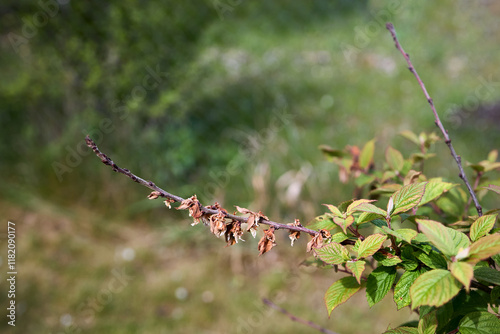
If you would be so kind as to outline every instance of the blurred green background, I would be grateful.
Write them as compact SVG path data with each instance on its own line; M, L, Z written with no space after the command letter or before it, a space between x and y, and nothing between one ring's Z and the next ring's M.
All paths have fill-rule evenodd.
M360 145L376 136L378 157L389 143L404 152L410 145L396 134L403 130L436 131L428 104L384 27L386 20L394 23L400 39L432 96L458 152L468 161L482 160L500 141L500 51L500 5L493 1L307 1L164 1L160 2L47 0L39 2L6 0L1 3L0 84L0 217L3 223L1 269L6 274L6 221L16 222L17 244L17 327L8 326L4 316L0 328L5 333L309 333L314 330L291 321L263 305L260 298L267 297L293 313L340 333L375 333L415 318L408 309L398 312L389 297L370 310L362 293L337 309L328 320L322 295L337 276L333 272L299 265L307 258L305 236L291 249L286 232L278 235L278 248L258 258L257 241L246 235L246 242L227 248L201 225L193 227L184 212L168 211L161 201L147 201L148 191L102 164L83 144L86 133L118 164L182 197L196 193L204 205L218 201L231 212L234 204L262 211L275 221L290 222L299 217L303 223L324 212L321 203L335 203L352 198L352 187L339 183L335 167L326 161L317 147L322 143L341 149L347 144ZM456 169L443 142L434 149L438 155L426 173L459 182ZM2 279L0 304L6 313L6 281Z

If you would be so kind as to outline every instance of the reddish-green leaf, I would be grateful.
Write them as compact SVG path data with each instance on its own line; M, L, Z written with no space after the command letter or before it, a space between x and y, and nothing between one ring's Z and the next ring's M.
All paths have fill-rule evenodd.
M414 183L403 187L399 190L394 193L392 197L394 202L394 210L390 213L392 217L393 216L411 209L419 204L424 194L427 182L423 182L419 183Z
M401 153L397 150L389 146L386 150L385 154L386 156L386 160L392 170L398 171L398 172L402 170L404 163L404 159Z
M485 215L478 218L472 225L470 229L470 237L472 241L475 241L481 237L487 234L493 227L495 223L496 219L496 214L492 215Z
M351 203L347 208L346 213L346 215L352 215L354 212L359 211L364 211L362 210L358 210L358 206L359 207L368 203L374 202L376 200L359 199L361 200L356 200Z
M330 243L322 247L314 250L322 261L331 264L340 264L344 263L350 259L349 252L344 246L340 244L335 242Z
M397 306L398 310L411 304L411 300L410 295L410 288L415 281L420 275L420 271L416 270L417 271L405 271L397 283L394 290L394 300Z
M335 206L330 204L324 204L322 205L327 206L330 211L336 216L342 218L343 216L343 215L339 209Z
M345 277L337 281L330 286L327 291L324 298L329 317L332 311L339 305L345 302L357 292L361 289L362 285L359 284L354 277L350 276L349 277Z
M437 198L451 189L457 186L459 184L454 184L435 180L435 181L431 180L431 181L427 183L424 194L419 204L419 206L423 205L433 200L437 199Z
M386 240L387 236L380 234L374 234L369 236L364 240L363 240L359 246L357 251L358 253L358 258L365 258L372 255L380 249L384 241Z
M500 253L500 234L493 234L481 238L475 242L470 246L469 257L467 261L472 263L476 263L482 260L490 257L499 253Z
M496 192L498 194L500 194L500 186L495 185L491 184L489 185L487 186L489 187L484 187L484 189L490 190Z
M375 139L368 141L363 148L360 154L359 160L359 164L362 169L365 169L372 163L373 159L375 144Z
M387 214L385 210L381 209L370 203L364 203L357 206L355 211L360 211L368 213L373 213L385 218Z
M430 242L444 254L451 257L457 254L462 249L467 248L470 244L468 237L463 233L444 226L444 225L436 221L420 219L416 219L421 232L428 238Z
M372 271L372 273L368 276L366 288L366 296L370 307L382 300L391 288L395 280L397 272L395 267L387 267L381 266Z
M412 310L422 305L436 306L438 307L445 304L459 292L462 285L452 275L450 271L441 269L436 269L425 273L418 277L410 289L410 295L412 302Z
M337 217L333 217L334 222L340 227L341 227L344 233L347 234L347 228L354 223L354 217L351 215L350 215L345 219Z
M360 261L348 261L346 264L347 269L351 271L355 277L358 283L361 284L361 276L365 268L366 263L362 260L358 260Z
M474 275L473 265L470 264L465 262L452 262L450 266L450 269L453 276L464 285L467 291L469 291L471 281Z

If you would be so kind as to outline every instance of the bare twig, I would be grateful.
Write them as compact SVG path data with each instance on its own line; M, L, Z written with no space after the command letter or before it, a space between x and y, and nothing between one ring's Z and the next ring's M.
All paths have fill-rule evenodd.
M93 140L87 135L85 139L87 144L101 160L104 164L112 167L113 171L123 174L140 184L159 193L159 197L167 198L176 202L180 202L184 201L184 198L171 194L160 188L151 181L144 180L131 172L127 169L118 167L106 154L101 152ZM313 236L320 232L300 226L286 225L261 218L258 223L273 226L275 230L282 229L307 233ZM227 213L225 217L246 223L248 218ZM210 215L219 213L219 211L207 208L202 205L201 211Z
M299 318L295 316L286 310L282 308L275 304L271 301L269 299L263 298L262 300L265 304L274 309L284 314L290 319L293 321L295 321L306 325L317 330L322 333L331 334L337 334L337 333L324 328L310 321Z
M450 139L447 131L442 124L433 102L426 89L424 84L417 73L411 61L410 60L410 56L403 49L397 38L395 29L392 23L387 23L386 27L390 32L393 38L396 47L401 53L404 57L409 67L410 72L412 72L416 78L434 114L435 119L435 123L442 133L445 139L445 142L449 148L451 153L457 164L459 169L459 176L464 182L474 202L477 211L479 216L482 216L482 208L478 201L475 193L469 182L465 173L463 169L460 156L456 154Z

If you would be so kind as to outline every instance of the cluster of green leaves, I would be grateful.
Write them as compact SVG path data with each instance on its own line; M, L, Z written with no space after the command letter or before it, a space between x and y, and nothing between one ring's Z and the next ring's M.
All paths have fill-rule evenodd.
M368 304L372 306L383 299L391 290L398 310L407 306L419 313L420 321L389 330L385 333L447 333L451 331L463 333L500 333L500 323L498 309L500 302L500 235L495 228L499 209L490 210L481 216L469 213L467 194L456 184L446 182L439 178L427 178L422 171L425 161L433 156L428 149L440 138L433 133L417 135L409 131L401 134L418 146L419 151L405 158L401 152L391 147L385 150L385 161L381 169L376 169L374 162L375 140L368 141L361 150L356 147L347 147L344 151L321 146L327 156L340 167L341 181L353 177L357 186L356 193L361 196L367 189L366 199L356 199L344 202L337 206L327 204L329 212L317 218L310 226L330 231L332 236L323 247L315 249L315 254L324 265L344 272L349 275L333 283L324 296L329 315L337 307L359 291L365 288ZM489 153L488 159L477 164L470 164L476 173L475 190L500 192L497 180L487 179L500 165L496 160L498 154L496 150ZM375 205L376 199L387 200L386 206Z

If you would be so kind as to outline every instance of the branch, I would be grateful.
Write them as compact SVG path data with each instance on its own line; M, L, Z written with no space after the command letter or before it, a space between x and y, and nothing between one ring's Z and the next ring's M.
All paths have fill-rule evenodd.
M424 84L416 71L410 60L410 56L403 49L397 38L395 29L392 23L387 23L386 27L392 35L396 47L401 53L404 57L407 62L410 72L414 74L434 114L435 119L435 123L442 133L445 139L445 142L449 148L453 157L458 165L459 171L459 176L464 182L467 187L470 194L474 202L477 211L479 216L482 216L482 208L478 201L474 191L470 184L464 171L462 165L460 156L456 154L450 139L447 131L442 124L433 102L426 89Z
M113 171L123 174L130 178L134 181L150 189L159 193L159 197L167 198L175 202L180 202L184 201L184 198L171 194L155 185L152 181L145 180L134 174L127 169L118 167L106 154L101 152L93 140L87 135L85 139L87 144L101 160L104 164L112 167ZM275 222L261 218L258 223L274 227L275 230L282 229L307 233L313 236L321 232L313 230L300 226L294 226ZM249 218L238 216L227 213L225 215L227 218L246 223ZM209 215L218 214L220 211L201 206L201 211Z
M331 331L320 326L310 321L299 318L295 316L286 310L273 303L273 302L265 298L261 299L265 304L274 309L284 314L293 321L295 321L306 325L319 331L320 332L328 334L338 334L338 333Z

